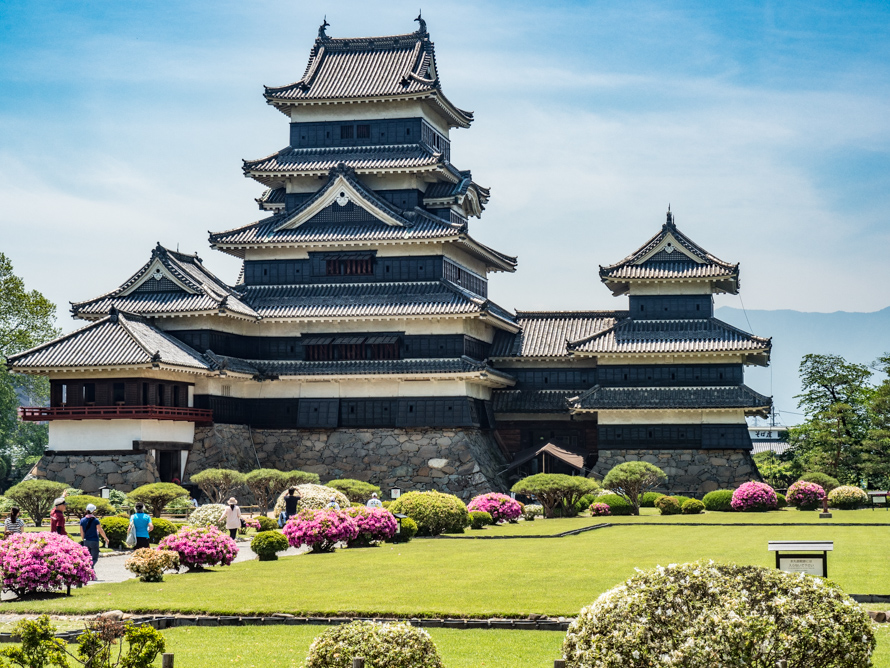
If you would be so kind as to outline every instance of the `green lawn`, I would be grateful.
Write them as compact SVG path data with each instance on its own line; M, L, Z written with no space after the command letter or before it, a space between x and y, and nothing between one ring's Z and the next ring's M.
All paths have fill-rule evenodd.
M849 593L890 594L890 530L873 527L776 527L658 526L636 527L620 525L561 539L469 540L415 540L407 544L366 549L341 550L333 554L290 557L274 562L248 561L210 572L168 576L161 584L146 584L133 580L118 584L97 585L74 591L71 597L4 603L3 608L11 612L85 613L105 610L202 612L228 614L288 612L310 614L355 613L373 615L527 616L530 612L571 616L606 590L632 575L635 567L643 568L704 558L773 567L775 557L766 550L768 540L835 540L835 550L829 557L829 575Z
M217 628L183 627L163 632L169 645L167 651L175 654L175 668L204 668L223 665L241 668L295 668L302 666L312 640L323 632L325 626L240 627ZM561 647L564 636L563 632L489 630L428 629L447 668L552 668L554 658L561 658Z
M831 509L832 519L819 519L819 511L802 511L792 508L787 508L776 511L761 513L705 512L698 515L661 515L656 508L641 508L641 516L612 516L605 518L590 518L615 523L621 522L696 523L716 523L720 524L751 523L763 524L780 523L811 523L817 525L826 525L850 523L873 523L890 525L890 512L883 510L841 510Z

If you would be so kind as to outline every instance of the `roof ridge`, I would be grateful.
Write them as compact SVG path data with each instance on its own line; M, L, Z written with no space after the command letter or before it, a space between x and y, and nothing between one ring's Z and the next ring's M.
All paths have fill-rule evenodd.
M112 318L108 315L97 320L91 321L87 324L79 328L48 341L23 351L6 356L7 363L15 359L38 351L53 345L55 345L75 336L91 328L107 323Z

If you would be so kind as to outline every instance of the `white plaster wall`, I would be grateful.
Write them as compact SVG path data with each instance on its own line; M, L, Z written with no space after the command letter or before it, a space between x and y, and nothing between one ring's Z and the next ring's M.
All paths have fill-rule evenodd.
M190 443L194 441L194 423L182 421L138 420L55 420L49 422L49 449L62 451L81 450L121 450L132 449L133 440L154 441L164 441Z
M630 283L629 294L636 295L671 295L694 294L710 294L715 293L711 281L687 281L679 282Z
M349 102L345 103L297 106L290 107L290 122L306 122L372 119L392 119L418 117L423 117L447 137L449 133L448 124L441 115L433 110L431 103L420 100L397 101L389 100L374 102Z
M630 355L610 355L606 354L592 355L585 355L578 353L579 360L595 358L598 365L621 365L634 364L638 365L653 364L737 364L744 363L745 355L735 353L722 355L705 355L699 354L673 355L644 355L640 354Z
M283 380L258 382L252 380L223 377L207 379L197 387L197 393L223 396L223 385L230 387L228 396L253 399L272 398L288 398L393 397L466 396L482 399L490 399L492 388L462 380L428 380L406 381L381 379L377 380L316 381Z
M614 411L597 411L599 424L625 425L642 424L746 424L743 409L733 409L731 410L638 410Z

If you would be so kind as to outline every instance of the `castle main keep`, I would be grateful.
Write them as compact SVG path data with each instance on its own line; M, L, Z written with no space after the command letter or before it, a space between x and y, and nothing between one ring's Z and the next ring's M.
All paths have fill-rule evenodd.
M33 472L93 492L105 485L126 491L150 481L181 479L207 467L302 469L318 473L324 480L347 477L370 481L385 488L437 489L465 496L506 488L518 477L542 471L596 476L628 458L652 461L665 470L672 490L704 492L741 483L755 475L745 416L769 414L772 400L744 386L744 366L769 364L770 343L713 318L713 294L738 292L739 268L707 252L678 229L670 211L654 236L620 262L599 268L599 278L621 303L615 311L512 312L488 298L489 273L516 271L517 259L474 240L469 221L482 215L491 193L451 161L450 131L470 127L474 116L446 98L426 23L419 17L418 31L393 37L330 38L322 25L302 77L293 84L265 89L264 99L290 121L288 146L265 157L243 162L243 173L267 188L256 200L264 215L257 222L210 234L210 248L242 259L241 274L229 282L210 274L198 256L155 246L140 269L109 293L71 305L85 327L9 359L13 372L48 375L51 385L51 406L22 409L22 419L49 422L50 445Z

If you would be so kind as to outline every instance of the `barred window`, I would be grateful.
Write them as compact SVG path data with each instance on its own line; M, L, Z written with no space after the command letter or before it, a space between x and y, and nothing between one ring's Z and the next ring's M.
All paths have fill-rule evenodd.
M356 138L370 138L370 124L360 124L356 126Z

